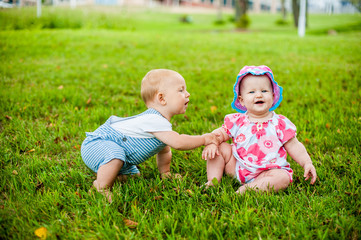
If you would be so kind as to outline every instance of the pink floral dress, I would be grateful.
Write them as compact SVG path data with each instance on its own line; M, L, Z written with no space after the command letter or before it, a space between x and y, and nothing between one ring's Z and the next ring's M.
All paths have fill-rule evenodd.
M276 168L281 169L285 169L289 174L291 182L293 172L287 160L287 154L284 145L286 142L296 136L296 127L291 121L282 115L278 115L273 112L273 117L266 122L250 122L246 113L240 113L230 114L225 117L222 127L232 139L233 142L232 147L233 156L237 159L236 170L236 175L238 180L242 183L248 183L252 181L263 171Z

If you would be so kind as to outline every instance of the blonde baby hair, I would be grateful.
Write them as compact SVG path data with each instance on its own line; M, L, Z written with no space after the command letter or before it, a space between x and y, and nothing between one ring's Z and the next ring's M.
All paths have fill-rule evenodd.
M151 101L155 99L154 98L159 91L161 87L161 85L174 78L175 77L182 77L180 74L175 71L167 69L153 69L146 74L142 80L141 85L141 96L146 105Z

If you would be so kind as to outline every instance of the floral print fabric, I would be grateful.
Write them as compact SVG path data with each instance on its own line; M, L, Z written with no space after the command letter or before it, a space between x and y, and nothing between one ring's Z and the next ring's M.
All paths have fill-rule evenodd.
M273 112L272 111L273 117L266 122L250 122L247 114L239 113L227 115L224 120L223 128L232 139L232 148L234 157L237 159L236 170L236 174L238 179L241 183L245 183L249 182L259 175L263 171L275 168L284 169L290 174L291 182L293 172L287 160L287 155L284 144L291 139L296 136L296 127L291 121L282 115L278 115Z

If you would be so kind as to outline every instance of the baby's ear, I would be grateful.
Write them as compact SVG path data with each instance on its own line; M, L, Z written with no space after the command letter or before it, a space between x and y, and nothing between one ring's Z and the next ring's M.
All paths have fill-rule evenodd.
M164 94L162 92L158 92L156 98L156 99L161 105L165 105L166 103L166 99L165 101Z
M245 106L243 100L242 96L240 94L238 97L238 101L240 102L242 106Z

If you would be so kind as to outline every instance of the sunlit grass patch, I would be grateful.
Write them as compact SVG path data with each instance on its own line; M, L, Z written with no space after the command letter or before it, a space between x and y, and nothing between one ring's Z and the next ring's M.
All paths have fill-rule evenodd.
M71 27L44 29L40 27L6 28L2 21L0 36L0 155L1 159L0 236L6 239L32 239L44 233L50 239L118 239L161 238L188 239L252 239L256 238L325 239L360 239L360 131L361 122L360 107L361 94L360 87L360 33L358 28L349 31L341 31L336 35L312 33L301 39L292 26L275 26L274 19L278 16L251 16L252 23L248 32L235 32L231 23L219 26L213 26L214 15L193 16L193 23L186 25L178 22L178 15L153 13L118 16L113 11L105 16L106 21L114 22L114 28L89 26L83 23L99 20L103 13L78 10L80 14L68 20L80 23L79 29ZM206 182L206 162L201 159L201 148L190 151L173 151L172 171L183 175L183 180L162 180L159 176L154 158L140 165L142 176L114 186L114 201L111 205L100 195L90 189L96 175L82 163L79 148L87 131L93 131L111 115L131 116L146 109L140 97L140 80L152 68L171 68L184 76L191 96L187 112L172 119L173 129L185 134L202 134L221 126L224 115L233 112L230 105L233 99L233 84L241 66L266 64L272 68L277 82L284 88L284 100L276 112L286 116L296 124L299 138L305 145L317 169L318 179L314 187L304 181L302 168L290 159L294 172L294 181L289 188L278 193L262 194L250 192L243 196L233 194L240 184L226 176L217 187L204 190L200 187ZM346 16L342 15L331 21L329 16L311 16L310 29L329 29L359 22L359 15ZM52 19L74 16L62 10L59 15L53 10ZM1 19L8 18L11 12L1 11ZM125 28L121 28L124 18L130 19ZM29 26L29 17L24 16L24 25ZM84 19L85 11L95 19Z

